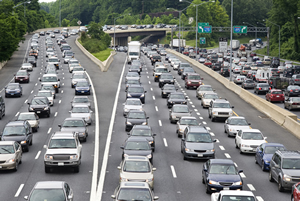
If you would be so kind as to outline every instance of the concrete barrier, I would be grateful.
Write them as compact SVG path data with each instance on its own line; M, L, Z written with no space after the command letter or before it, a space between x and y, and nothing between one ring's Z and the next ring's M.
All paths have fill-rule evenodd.
M0 62L0 70L4 67L7 62L8 61L2 61L4 62Z
M221 83L230 90L234 92L247 102L266 115L278 124L282 126L288 130L292 133L297 137L300 138L300 125L297 121L297 115L294 114L282 108L263 99L248 91L243 89L239 86L225 78L216 72L194 60L176 51L168 49L167 51L186 60L190 63L202 70Z

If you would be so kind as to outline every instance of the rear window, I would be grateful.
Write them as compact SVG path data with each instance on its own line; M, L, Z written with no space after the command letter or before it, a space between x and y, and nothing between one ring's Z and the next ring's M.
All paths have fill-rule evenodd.
M273 91L272 94L283 94L283 92L281 91Z

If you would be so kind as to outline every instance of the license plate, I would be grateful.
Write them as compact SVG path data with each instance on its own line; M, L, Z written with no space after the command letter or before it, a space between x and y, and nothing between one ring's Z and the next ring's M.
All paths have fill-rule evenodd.
M256 151L256 148L253 148L253 151Z
M203 157L203 154L198 154L198 157Z
M23 79L20 79L20 81L23 81Z
M64 166L64 163L63 162L59 162L58 165L59 166Z
M279 97L281 96L277 96L275 97Z
M37 111L37 113L41 113L41 111Z
M14 95L12 92L10 95Z
M229 187L224 187L223 190L229 190Z
M84 93L84 91L81 91L81 93Z

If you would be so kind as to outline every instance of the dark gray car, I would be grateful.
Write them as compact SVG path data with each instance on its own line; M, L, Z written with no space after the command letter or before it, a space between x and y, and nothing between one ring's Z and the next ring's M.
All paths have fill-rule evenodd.
M125 124L125 131L130 131L134 125L147 125L148 123L147 119L149 119L144 111L136 110L130 110L127 115L126 117Z
M63 123L58 125L58 126L60 129L60 131L66 131L78 133L78 137L80 141L86 142L88 135L88 130L87 126L88 124L82 118L76 117L69 117L71 118L66 118L63 122Z

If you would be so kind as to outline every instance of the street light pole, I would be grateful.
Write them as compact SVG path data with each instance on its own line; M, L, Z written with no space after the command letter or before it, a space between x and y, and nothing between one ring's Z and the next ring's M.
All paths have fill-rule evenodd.
M281 30L280 25L274 23L268 20L268 22L269 22L274 25L278 26L279 30L279 40L278 38L279 42L279 60L280 58L280 28ZM264 20L263 19L263 21L264 21Z
M26 3L30 4L32 2L30 1L26 1L28 2L24 2L17 5L12 8L14 8L18 7L23 4L24 4L24 19L26 16ZM2 1L3 0L1 0L1 1Z
M60 0L59 11L59 27L61 27L61 0Z
M231 26L230 41L230 47L231 45L230 50L230 70L229 68L230 72L230 81L232 81L232 43L233 27L233 0L231 0Z
M259 24L260 24L264 26L267 28L267 55L269 56L269 45L270 31L269 27L266 27L267 26L265 24L258 22L256 23Z

